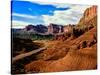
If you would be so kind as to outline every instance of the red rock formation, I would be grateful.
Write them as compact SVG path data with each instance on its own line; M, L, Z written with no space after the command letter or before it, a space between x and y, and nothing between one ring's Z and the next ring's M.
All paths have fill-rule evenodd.
M76 26L74 25L69 24L69 25L64 26L63 30L64 28L64 32L70 32L72 29L72 27Z
M89 21L91 20L92 21L96 22L95 21L97 14L97 6L93 5L92 7L86 9L82 18L80 19L79 24L79 25L83 24L87 25L88 24L86 23L91 24L93 23ZM92 20L92 19L93 19L94 20Z
M96 48L97 44L95 43L91 43L92 41L90 40L94 40L93 36L96 31L96 28L93 28L78 38L76 38L76 39L63 42L59 41L57 42L53 42L52 46L54 47L50 48L49 48L43 52L43 59L45 60L37 60L25 65L25 69L26 73L29 72L55 72L66 71L81 70L85 70L96 69L97 65L97 50ZM76 50L75 45L79 46L78 45L82 46L80 45L82 45L84 41L86 41L87 45L90 41L91 45L90 47L83 48L83 47L81 48L78 49L78 47Z
M54 26L50 25L48 27L48 33L53 33L53 27Z
M55 33L62 33L63 31L63 26L61 25L53 24L51 23L48 27L48 33L52 34Z
M84 18L86 19L90 19L98 14L96 14L97 12L97 6L93 6L91 7L86 9L86 11L84 13Z

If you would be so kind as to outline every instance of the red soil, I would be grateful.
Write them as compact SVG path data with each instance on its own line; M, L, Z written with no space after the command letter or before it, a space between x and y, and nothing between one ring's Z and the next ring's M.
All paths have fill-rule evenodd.
M49 48L41 53L39 54L42 55L42 59L37 60L30 63L26 65L25 64L25 69L27 73L30 72L51 72L66 71L78 70L82 70L95 69L97 65L97 58L96 54L97 56L96 42L92 43L92 44L91 43L91 41L95 41L94 36L94 35L96 32L96 28L92 28L92 29L85 33L79 37L75 39L71 40L73 39L70 39L70 38L65 41L52 41L50 45L49 43L49 47L48 45ZM86 41L86 45L87 44L85 48L81 47L84 41ZM79 46L80 46L80 48L76 48ZM91 44L90 46L87 45L90 44Z

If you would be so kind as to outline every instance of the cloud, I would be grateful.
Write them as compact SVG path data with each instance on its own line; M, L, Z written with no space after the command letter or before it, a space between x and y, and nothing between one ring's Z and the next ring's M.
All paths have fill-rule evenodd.
M44 2L36 1L38 2L33 1L29 1L32 3L36 3L42 5L51 5L56 7L57 8L67 8L69 6L65 3L61 3L51 2Z
M73 4L59 3L45 2L35 2L41 5L51 5L56 7L57 8L71 8L67 10L60 11L56 10L58 11L54 11L54 15L49 16L51 15L41 15L43 16L43 20L46 25L48 25L50 23L63 24L61 25L72 24L77 24L82 16L86 8L90 7L92 5L87 5L77 4Z
M86 8L91 7L88 5L77 5L73 4L75 5L69 5L70 9L69 10L59 11L54 11L54 15L52 16L46 15L42 15L44 20L44 22L47 26L49 23L61 24L62 25L73 24L77 24L80 19L82 16Z
M25 26L29 24L33 24L34 25L39 24L43 24L43 21L42 16L33 16L35 15L31 16L33 15L22 14L16 13L12 13L12 24L15 26L20 26L18 25Z
M12 27L15 28L23 28L29 24L31 23L28 22L20 21L16 20L13 20L12 23Z
M13 13L12 12L12 16L16 16L26 18L33 19L37 17L35 16L25 14ZM29 9L30 11L30 8Z
M13 18L13 19L12 23L14 28L15 27L18 27L16 28L21 27L21 28L24 27L29 24L35 24L33 25L40 24L49 25L51 23L63 25L72 24L77 24L82 16L84 11L85 11L86 8L90 7L90 5L80 5L72 4L60 3L62 4L57 3L53 3L49 2L50 3L46 2L48 3L44 2L37 2L38 4L45 5L49 5L47 4L55 6L57 8L71 8L66 10L61 10L49 11L53 13L53 15L46 15L48 14L44 15L36 16L32 15L34 16L26 14L12 13L12 16L14 16L12 17L17 16L17 20ZM33 10L31 8L27 8L31 11Z

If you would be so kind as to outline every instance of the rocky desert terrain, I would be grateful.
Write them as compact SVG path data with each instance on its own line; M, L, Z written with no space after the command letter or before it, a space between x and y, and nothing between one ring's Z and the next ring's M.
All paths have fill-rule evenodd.
M47 28L49 28L49 32L44 33L47 34L52 32L57 33L58 33L53 36L53 39L47 40L28 40L19 39L17 38L13 39L12 52L12 59L21 54L24 54L34 50L34 51L38 49L42 48L44 49L40 50L35 53L33 53L28 56L24 57L21 59L19 59L13 63L12 64L12 72L13 74L26 73L34 73L51 72L57 72L68 71L85 70L90 70L97 69L97 5L96 7L95 5L91 7L86 9L83 16L80 20L78 24L76 25L70 25L63 27L61 26L55 29L53 29L52 24ZM57 27L56 24L55 27ZM30 29L30 27L27 28ZM44 46L46 48L43 48Z

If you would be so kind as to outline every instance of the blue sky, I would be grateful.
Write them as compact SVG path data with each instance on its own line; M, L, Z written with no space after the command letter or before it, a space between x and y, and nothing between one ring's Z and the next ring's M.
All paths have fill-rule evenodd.
M14 28L19 28L27 26L25 25L31 24L35 25L40 24L49 25L49 23L62 24L62 25L71 24L77 23L77 22L82 15L84 11L88 6L89 8L89 5L77 5L67 4L63 3L65 4L50 3L44 2L46 3L41 2L43 3L39 2L23 1L18 1L14 0L10 3L12 3L12 23Z

